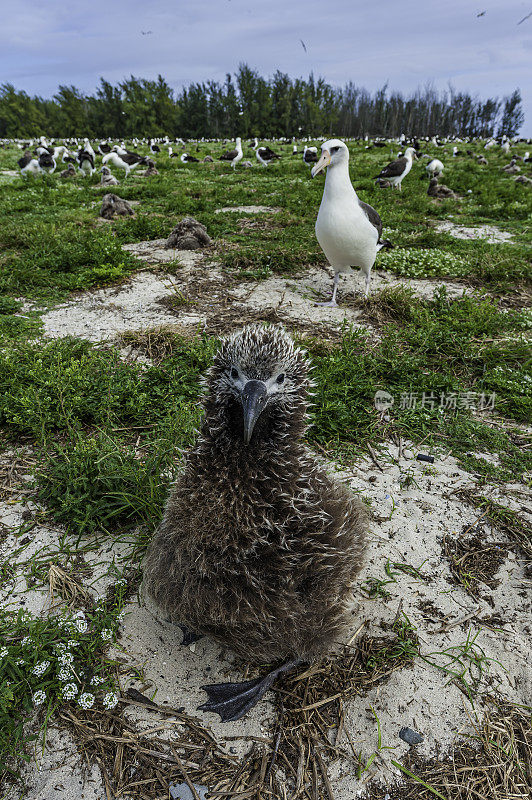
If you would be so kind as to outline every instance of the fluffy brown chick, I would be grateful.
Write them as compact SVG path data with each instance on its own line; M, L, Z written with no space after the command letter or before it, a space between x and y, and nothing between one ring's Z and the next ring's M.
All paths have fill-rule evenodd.
M200 435L170 496L161 523L148 549L144 570L144 590L172 621L218 641L249 662L310 661L324 655L338 640L347 622L347 606L356 576L362 566L368 518L363 504L313 456L303 440L308 424L308 396L311 384L308 359L281 327L251 325L225 340L206 377L205 416ZM221 711L206 703L207 710Z

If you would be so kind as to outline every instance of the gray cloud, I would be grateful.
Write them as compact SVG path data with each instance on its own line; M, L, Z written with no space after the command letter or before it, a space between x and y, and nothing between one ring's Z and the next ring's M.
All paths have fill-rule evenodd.
M313 72L336 85L351 80L373 91L387 81L390 88L408 92L429 81L441 89L449 85L485 96L509 94L516 86L522 89L526 118L523 133L532 136L532 18L518 26L517 22L532 10L532 0L485 0L479 4L457 0L420 4L407 0L400 3L384 0L364 4L346 0L292 2L269 0L267 4L241 0L153 0L149 3L138 0L117 0L112 4L99 0L76 6L55 0L20 0L4 10L0 35L0 74L21 89L48 97L55 92L59 84L74 84L86 91L93 91L101 75L114 82L132 74L143 77L165 76L175 88L192 81L221 80L243 60L267 76L279 69L295 77ZM487 10L482 18L475 16L480 10ZM304 41L308 52L302 48L299 39ZM143 37L141 30L153 32Z

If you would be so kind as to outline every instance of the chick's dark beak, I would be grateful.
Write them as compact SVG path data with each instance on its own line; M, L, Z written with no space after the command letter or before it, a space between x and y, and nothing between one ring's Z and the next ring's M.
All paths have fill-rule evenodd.
M250 442L255 425L260 415L266 406L267 394L267 390L265 385L262 381L254 380L250 380L245 385L243 389L241 399L243 410L244 434L244 441L247 446Z

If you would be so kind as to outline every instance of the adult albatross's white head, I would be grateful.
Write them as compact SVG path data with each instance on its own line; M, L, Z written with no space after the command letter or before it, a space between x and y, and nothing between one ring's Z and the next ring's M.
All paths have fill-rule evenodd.
M342 163L348 163L349 159L349 152L345 143L337 139L332 139L323 143L321 149L321 156L317 163L311 170L311 176L314 177L327 167Z

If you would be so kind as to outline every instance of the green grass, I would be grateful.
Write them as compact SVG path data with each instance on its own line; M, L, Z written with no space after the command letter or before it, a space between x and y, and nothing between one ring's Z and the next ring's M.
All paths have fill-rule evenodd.
M216 256L228 269L244 271L259 279L273 272L290 274L309 265L326 263L314 235L314 222L322 191L323 177L311 181L308 167L290 155L291 147L278 145L284 159L266 169L233 170L224 163L185 165L163 152L156 159L160 174L147 180L134 172L115 189L124 199L141 201L134 218L123 219L101 227L94 225L104 188L98 186L98 175L63 182L58 174L26 180L17 178L0 186L0 213L5 221L0 232L0 293L55 299L69 291L105 285L129 273L136 261L119 249L120 242L166 237L178 219L191 214L204 223L216 241ZM350 143L352 179L362 198L378 209L397 249L379 255L377 266L410 277L459 277L479 285L510 289L531 281L532 194L499 170L507 160L504 154L489 152L490 167L481 167L467 157L453 158L427 144L427 152L444 159L446 183L462 196L462 202L435 204L426 196L425 160L418 161L405 181L403 193L375 188L372 177L389 158L392 151L366 150L361 143ZM491 245L481 241L463 241L433 230L437 220L450 219L461 225L495 224L515 237L511 243ZM281 213L268 215L269 226L237 232L234 213L214 214L220 207L257 204L281 209ZM14 169L19 152L8 148L0 152L0 168ZM223 144L201 144L199 158L211 151L215 157L223 151Z
M387 436L372 403L376 391L383 388L397 398L393 413L395 430L408 440L424 440L431 446L450 442L456 455L471 459L472 442L479 451L491 450L500 453L502 477L511 471L515 478L530 469L532 456L511 442L511 433L485 424L481 416L460 407L459 398L469 392L488 397L495 393L495 412L515 422L526 421L532 410L532 383L528 341L522 336L530 321L523 312L502 313L488 297L478 302L468 297L450 301L442 289L429 301L421 301L399 292L385 297L386 313L395 319L385 325L381 342L370 344L363 331L346 329L339 345L331 349L314 340L305 340L311 356L316 387L309 439L344 459L364 452L368 443L379 444ZM218 342L205 336L190 340L178 338L170 356L147 368L122 362L115 350L102 350L77 339L62 339L47 344L18 342L0 353L0 424L13 435L26 435L45 443L51 434L96 426L108 433L116 426L138 426L150 432L178 416L181 433L177 441L186 447L197 419L198 379L210 362ZM401 408L401 398L414 392L418 401L415 408ZM455 395L457 408L440 408L440 396ZM422 406L423 393L432 401ZM485 470L494 470L484 460ZM483 466L477 458L475 470Z
M99 431L93 437L77 434L65 444L54 444L44 455L42 465L36 475L37 499L48 508L57 522L65 524L68 530L80 535L103 531L113 536L122 528L128 528L135 524L144 524L151 532L160 518L169 484L178 458L178 450L173 439L149 441L145 447L146 453L141 458L134 448Z

